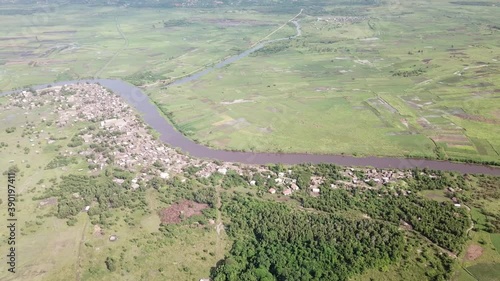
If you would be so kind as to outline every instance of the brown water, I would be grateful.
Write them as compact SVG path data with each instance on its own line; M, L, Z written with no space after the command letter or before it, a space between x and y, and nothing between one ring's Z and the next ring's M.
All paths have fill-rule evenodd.
M393 168L397 169L428 168L436 170L455 171L466 173L500 175L500 167L492 167L484 165L457 163L446 161L442 161L388 157L358 157L334 155L320 155L296 153L270 153L236 152L209 148L194 142L183 135L174 128L161 114L159 110L139 88L120 80L102 79L70 81L55 83L51 85L60 85L76 83L99 83L124 98L127 102L138 110L142 115L145 122L161 134L160 139L167 144L173 147L177 147L195 157L250 164L266 164L279 163L288 164L311 163L331 163L348 166L369 166L377 168ZM47 84L33 87L37 89L47 87ZM13 92L7 92L1 95L9 94ZM196 80L199 76L191 79Z

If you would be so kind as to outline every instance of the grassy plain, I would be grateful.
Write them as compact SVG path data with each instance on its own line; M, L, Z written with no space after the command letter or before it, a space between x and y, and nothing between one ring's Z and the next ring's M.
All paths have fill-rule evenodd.
M177 77L213 63L250 45L277 27L284 21L286 16L269 17L250 11L227 10L221 13L213 10L193 9L164 9L134 8L68 5L43 5L27 6L2 4L2 26L0 30L0 70L1 75L0 88L4 90L25 85L45 83L57 80L75 79L88 77L117 78L128 78L132 80L137 76L150 72L167 77ZM9 11L22 8L26 14L10 13Z
M163 89L150 89L152 98L163 105L164 110L172 113L179 128L200 142L216 147L245 150L376 155L405 155L498 161L500 148L499 111L497 100L499 93L499 31L493 27L499 7L491 8L457 5L444 1L419 1L418 5L400 2L378 7L331 7L322 13L308 14L307 8L300 18L302 36L288 42L273 43L268 52L261 51L225 68L215 71L195 82ZM347 8L356 17L347 23L338 25L333 20L344 15Z
M55 123L55 107L46 105L29 110L24 110L14 107L0 112L0 131L2 135L0 149L0 165L2 174L9 167L15 165L19 168L15 184L17 194L16 213L17 222L16 253L17 257L16 274L9 273L4 266L0 274L0 280L146 280L196 280L207 277L210 269L223 255L225 246L224 231L219 236L220 245L216 246L217 235L213 227L188 224L172 228L172 236L167 239L159 231L160 220L157 213L159 209L168 206L165 202L160 201L158 191L152 189L147 191L146 197L149 209L145 212L141 210L128 211L116 209L107 219L114 222L112 227L102 227L102 234L91 221L86 213L78 214L76 225L70 226L68 220L56 218L58 205L56 201L40 198L48 188L55 186L60 176L70 174L89 175L88 165L83 157L78 157L76 163L53 169L45 168L59 153L78 152L78 148L70 148L66 145L77 132L89 124L81 122L69 127L58 127ZM7 196L0 198L0 219L7 221ZM111 273L107 270L104 262L107 257L115 257L117 270ZM7 241L7 231L1 230L0 237L3 241ZM2 253L7 253L8 245L4 242L0 248ZM7 185L0 185L0 193L7 194ZM114 234L118 236L117 242L110 242L109 237ZM7 103L7 97L0 97L0 105ZM14 132L7 129L15 127Z
M8 89L30 84L89 77L118 78L142 85L161 109L172 114L172 120L181 131L200 142L214 147L241 150L350 154L355 155L401 155L483 161L498 161L500 150L500 110L496 101L500 95L499 74L500 32L497 25L498 6L466 5L457 2L420 0L416 2L389 1L379 5L338 4L310 10L306 7L299 19L303 35L292 40L274 43L244 59L209 74L194 82L166 88L158 80L171 80L203 68L246 49L284 23L298 12L272 14L260 9L199 9L164 9L61 5L40 5L25 7L26 16L10 12L20 6L4 4L0 9L3 14L0 37L0 89ZM287 37L295 33L294 25L288 25L269 38Z

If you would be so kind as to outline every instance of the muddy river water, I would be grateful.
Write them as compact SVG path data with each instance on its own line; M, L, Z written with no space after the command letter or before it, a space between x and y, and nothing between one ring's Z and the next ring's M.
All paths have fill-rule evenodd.
M175 129L171 123L162 115L160 111L150 100L148 96L135 86L121 80L105 79L92 79L88 80L67 81L50 84L54 86L75 83L99 83L119 95L138 111L142 114L144 121L159 133L161 140L172 147L177 147L192 156L196 157L214 159L222 161L236 162L250 164L263 164L280 163L287 164L310 163L332 163L340 165L353 166L369 166L377 168L395 168L399 169L420 168L428 168L437 170L454 171L465 173L480 173L494 175L500 175L500 167L492 167L484 165L460 163L445 161L388 157L358 157L335 155L323 155L296 153L271 153L237 152L210 148L194 142ZM39 89L47 87L47 85L40 85L32 88ZM13 92L6 92L1 95L9 94Z
M465 173L479 173L495 175L500 175L500 167L493 167L482 165L430 160L389 157L358 157L335 155L323 155L296 153L269 153L237 152L210 148L196 143L175 129L160 112L160 111L139 88L124 81L112 79L90 79L86 80L66 81L50 84L54 86L75 83L99 83L122 97L141 113L145 122L160 133L161 140L172 147L177 147L194 157L214 159L222 161L236 162L250 164L263 164L280 163L287 164L310 163L331 163L349 166L369 166L377 168L395 168L399 169L422 168L428 168L437 170L454 171ZM181 85L195 80L215 70L235 62L262 48L269 43L291 39L301 35L299 21L290 21L296 26L297 32L295 36L264 41L237 55L230 57L215 65L188 76L179 79L169 85ZM47 87L47 85L39 85L32 88L39 89ZM14 92L6 92L0 95L10 94Z

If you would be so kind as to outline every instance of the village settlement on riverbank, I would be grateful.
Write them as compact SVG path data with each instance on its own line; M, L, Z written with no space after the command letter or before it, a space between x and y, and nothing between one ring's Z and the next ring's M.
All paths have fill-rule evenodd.
M6 110L16 107L28 112L38 107L50 105L56 109L50 114L55 115L55 126L62 128L72 127L82 122L88 124L72 141L80 144L60 150L60 157L84 157L90 168L89 173L96 173L112 165L137 173L131 188L138 188L141 182L146 183L154 177L166 179L176 176L182 177L188 167L196 167L195 176L207 178L214 173L226 174L232 172L252 178L254 174L264 173L275 182L275 187L269 190L269 194L279 192L286 196L300 189L292 175L292 169L285 173L277 173L270 171L269 166L244 164L197 158L186 155L171 147L152 135L154 132L143 121L140 115L120 97L112 93L101 85L89 83L81 83L51 87L34 91L23 91L9 96L9 102L2 107ZM344 167L343 172L344 179L337 181L329 187L365 188L372 189L412 176L411 171L399 171L392 169L384 169ZM312 176L308 188L312 194L320 195L319 185L328 179ZM50 144L59 141L54 137L45 137L44 141ZM249 186L255 185L255 181L248 181ZM121 183L120 179L115 179L116 183Z

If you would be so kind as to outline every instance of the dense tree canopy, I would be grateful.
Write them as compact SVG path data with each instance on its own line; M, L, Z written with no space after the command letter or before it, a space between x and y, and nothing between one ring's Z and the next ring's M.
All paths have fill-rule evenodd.
M389 224L373 220L350 220L330 214L307 212L294 209L286 205L249 199L237 198L224 205L223 210L232 219L227 233L234 238L235 242L228 256L213 272L212 276L215 281L230 280L345 280L350 276L362 272L368 268L385 266L400 257L404 242L403 234L396 227Z

